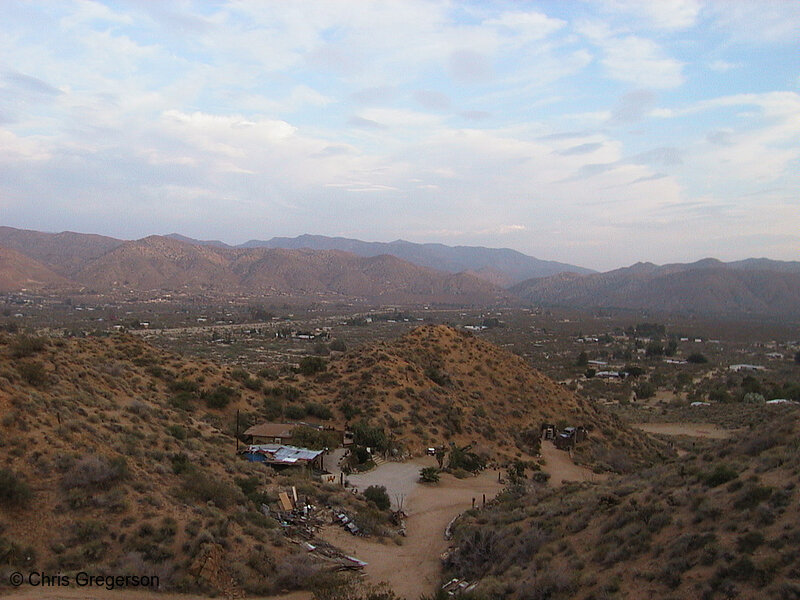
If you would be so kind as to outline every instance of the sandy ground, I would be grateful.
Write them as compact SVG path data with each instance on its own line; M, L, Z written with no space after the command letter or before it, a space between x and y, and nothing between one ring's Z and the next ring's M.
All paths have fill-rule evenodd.
M473 498L479 507L484 493L489 500L502 488L497 471L488 470L475 477L460 480L443 473L439 484L418 484L419 468L436 462L432 458L427 457L403 463L387 463L369 473L359 476L359 485L386 484L388 493L406 493L404 509L409 516L406 523L407 535L401 546L390 541L384 544L374 540L353 536L338 527L332 526L323 530L321 537L341 548L345 552L369 563L364 572L372 582L386 581L399 596L414 600L424 593L432 593L438 586L441 573L440 555L447 549L448 543L444 538L444 532L449 522L460 513L472 507Z
M422 485L418 483L420 471L423 467L436 466L438 461L433 457L425 456L416 458L406 462L387 462L368 472L359 474L351 474L346 476L351 486L361 492L371 485L380 485L385 486L392 502L392 508L396 510L402 507L408 514L409 504L412 500L412 492Z
M638 423L631 426L649 433L668 435L698 437L716 439L725 439L731 437L735 432L734 430L724 429L715 424L705 423Z
M557 449L551 441L543 441L541 445L541 453L546 462L541 469L550 475L550 484L556 487L561 486L564 482L579 481L599 481L606 478L607 474L597 474L586 468L579 465L574 464L567 451Z

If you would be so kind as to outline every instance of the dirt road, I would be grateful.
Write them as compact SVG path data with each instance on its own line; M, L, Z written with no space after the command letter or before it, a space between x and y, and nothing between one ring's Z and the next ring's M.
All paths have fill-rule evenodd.
M373 476L369 484L392 485L394 489L409 489L404 508L409 517L407 521L407 536L400 547L391 541L384 544L368 539L353 536L336 527L331 526L323 531L322 537L348 553L369 563L364 572L372 582L386 581L399 596L414 600L422 594L434 592L438 585L441 571L440 556L448 547L448 543L444 538L444 532L449 522L456 516L471 507L473 498L479 507L484 493L489 500L503 487L498 482L498 471L488 470L475 477L459 480L445 473L438 484L415 484L422 463L429 464L425 458L407 463L387 463L369 474ZM400 470L390 468L395 465L414 465L412 485L408 487L409 479L400 480ZM390 479L385 482L381 481L384 471Z
M586 468L579 465L574 464L567 451L557 449L551 441L543 441L541 447L541 453L546 462L541 469L550 474L550 484L557 487L563 484L563 482L580 481L599 481L606 478L607 474L597 474Z
M631 426L649 433L668 435L695 437L717 439L725 439L731 437L735 432L735 430L724 429L715 424L707 423L636 423Z

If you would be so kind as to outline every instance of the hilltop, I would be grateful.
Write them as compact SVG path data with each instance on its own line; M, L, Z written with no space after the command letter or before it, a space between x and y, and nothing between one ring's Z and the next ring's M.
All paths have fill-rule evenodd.
M352 422L364 419L384 427L399 447L417 453L431 446L455 444L460 446L471 445L499 463L518 458L531 459L537 448L541 423L559 423L586 426L590 433L588 442L577 450L577 458L600 469L624 469L658 455L659 445L646 442L645 437L623 426L616 418L533 369L520 357L465 332L443 325L427 325L416 328L400 339L365 346L329 362L324 372L295 383L300 393L335 408Z

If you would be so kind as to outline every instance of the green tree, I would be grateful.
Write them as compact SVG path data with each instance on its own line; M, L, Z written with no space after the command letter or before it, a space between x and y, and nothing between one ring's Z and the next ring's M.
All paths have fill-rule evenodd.
M587 365L588 363L588 355L585 351L581 351L578 356L576 360L576 366L582 367Z

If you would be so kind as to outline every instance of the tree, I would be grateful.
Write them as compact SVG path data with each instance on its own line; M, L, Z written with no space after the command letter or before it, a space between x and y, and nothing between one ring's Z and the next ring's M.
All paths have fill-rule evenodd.
M794 359L794 360L796 364L800 364L800 351L799 351L795 354Z
M588 355L585 351L581 351L578 356L576 360L576 366L586 366L588 363Z
M708 362L708 360L703 354L699 353L691 353L687 358L687 362L694 364L703 364Z

